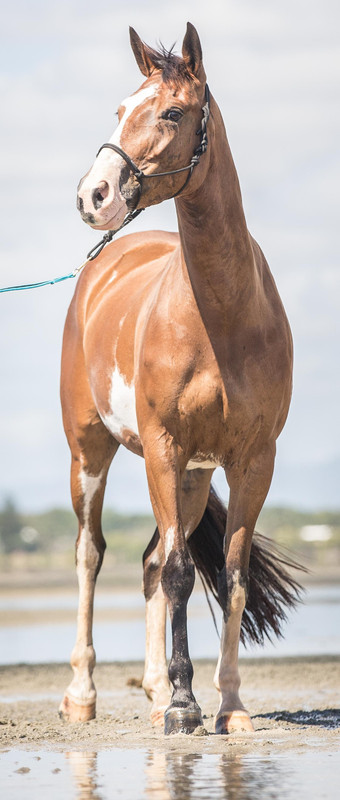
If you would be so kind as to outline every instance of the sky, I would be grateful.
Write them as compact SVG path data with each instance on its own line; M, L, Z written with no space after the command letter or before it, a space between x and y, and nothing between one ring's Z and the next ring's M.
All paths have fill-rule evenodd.
M92 164L99 145L110 137L116 124L115 112L121 100L136 90L142 81L129 45L128 26L132 25L149 45L177 43L179 53L188 19L199 31L210 89L221 107L240 181L248 226L266 254L292 326L295 352L294 389L290 416L278 443L276 470L267 503L309 508L339 508L340 464L339 410L340 406L339 334L340 304L339 242L340 128L339 94L340 62L339 49L340 5L332 0L256 0L210 0L210 4L178 0L163 5L159 0L112 0L52 2L1 1L0 81L1 91L0 160L1 193L0 286L34 282L70 272L80 264L99 236L82 222L75 205L77 183ZM59 505L69 507L69 452L62 428L59 395L60 352L64 320L75 286L74 280L34 291L0 295L0 440L1 444L0 505L11 496L22 510L38 510ZM124 511L146 511L150 508L143 460L120 448L111 470L105 503ZM133 225L133 229L177 229L174 205L172 201L147 210ZM228 495L222 470L216 472L216 484L224 496Z

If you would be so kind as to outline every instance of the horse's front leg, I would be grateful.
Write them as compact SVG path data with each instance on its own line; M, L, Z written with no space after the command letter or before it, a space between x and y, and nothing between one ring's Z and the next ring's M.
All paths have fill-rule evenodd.
M93 605L96 580L101 566L106 545L101 530L101 513L108 469L118 445L111 440L107 448L99 469L98 468L98 451L94 463L82 453L73 454L71 473L71 486L73 505L79 521L79 531L76 547L76 565L79 589L79 594L76 642L71 655L71 664L74 676L65 693L58 713L63 719L71 722L86 721L96 716L96 691L92 676L95 665L95 652L92 639Z
M162 567L164 562L164 553L161 539L157 528L143 556L144 576L143 582L146 605L146 648L143 687L152 704L150 716L153 725L161 725L164 721L164 713L170 702L170 688L166 658L166 601L161 582ZM186 540L190 542L190 537L201 520L207 505L212 474L211 470L194 469L185 473L182 482L182 488L181 511Z
M251 461L241 480L229 475L230 497L228 510L226 544L226 568L219 574L219 595L224 614L220 654L215 675L215 685L221 695L220 705L215 721L215 732L223 734L241 730L252 731L253 727L249 714L242 703L239 695L240 679L238 667L238 654L242 616L247 598L248 568L252 538L257 519L269 489L273 471L275 447L267 447L262 453Z
M161 576L161 584L168 605L172 631L172 652L168 673L173 689L170 703L164 715L164 733L181 732L189 733L202 723L201 712L192 691L193 668L189 655L187 633L187 604L194 585L195 569L187 546L181 511L181 476L179 468L176 446L170 436L164 432L157 436L153 433L152 437L143 436L143 445L150 495L164 550L164 564Z

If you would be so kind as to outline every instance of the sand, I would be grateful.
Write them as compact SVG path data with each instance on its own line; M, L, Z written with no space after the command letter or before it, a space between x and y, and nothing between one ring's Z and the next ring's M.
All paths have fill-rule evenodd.
M204 727L190 736L179 734L165 738L161 729L153 728L149 720L150 704L138 683L142 676L143 664L138 662L119 664L97 664L95 678L98 694L97 718L87 723L69 724L60 720L57 711L60 700L71 676L69 665L19 665L0 668L0 750L15 748L58 751L71 750L97 751L110 748L150 748L163 751L224 753L231 752L264 754L312 751L334 752L340 749L340 657L319 657L245 660L241 662L242 698L252 717L255 730L254 734L213 735L213 716L217 709L217 693L212 683L215 664L210 661L195 662L194 690L203 712Z

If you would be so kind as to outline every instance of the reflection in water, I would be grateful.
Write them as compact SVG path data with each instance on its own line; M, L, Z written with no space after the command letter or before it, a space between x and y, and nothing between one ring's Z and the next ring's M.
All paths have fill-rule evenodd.
M66 757L70 765L73 782L77 790L77 794L75 796L75 800L104 800L102 794L98 792L97 759L97 753L84 751L74 751L66 753Z
M145 773L146 777L145 794L145 798L148 800L171 800L171 796L168 785L167 774L167 762L168 756L165 752L153 751L149 751L146 756Z
M280 772L274 761L262 759L250 760L239 755L235 758L225 755L221 755L219 764L222 778L223 792L215 797L224 798L228 800L255 800L255 798L262 798L285 797L284 793L281 794Z
M163 753L150 751L146 759L146 777L145 800L254 800L254 798L273 797L272 791L275 786L279 792L280 783L278 769L272 761L259 759L250 763L247 758L240 756L201 754L197 753L193 754Z
M64 796L65 800L110 800L121 797L125 800L272 800L276 798L283 800L295 800L298 786L299 800L308 800L312 797L326 797L330 800L337 800L340 777L340 763L336 752L317 752L312 749L306 752L274 753L268 757L254 753L244 754L234 754L233 749L227 745L228 751L222 754L200 753L179 753L179 749L170 751L144 750L114 748L97 754L92 752L73 752L66 755L71 768L72 784Z
M23 798L34 800L39 796L69 800L167 800L277 800L310 800L315 797L339 800L340 760L334 745L329 749L320 749L320 737L316 737L307 750L282 748L273 741L271 755L264 755L260 740L251 744L247 753L237 753L231 743L225 743L226 750L221 754L205 752L215 744L213 737L202 752L190 753L180 752L189 744L181 739L158 745L165 750L153 750L114 747L100 752L77 752L65 753L46 750L29 751L19 748L0 752L0 772L1 798Z
M109 769L104 771L113 792L109 794L100 786L96 753L80 751L66 754L71 770L75 792L74 800L107 800L111 797L122 796L128 799L138 797L138 800L251 800L284 796L280 791L280 770L272 759L252 759L242 756L221 755L202 753L187 753L181 754L177 752L116 750L99 753L102 762L104 756L111 757ZM140 765L135 763L136 752L142 757ZM128 775L123 764L129 762Z

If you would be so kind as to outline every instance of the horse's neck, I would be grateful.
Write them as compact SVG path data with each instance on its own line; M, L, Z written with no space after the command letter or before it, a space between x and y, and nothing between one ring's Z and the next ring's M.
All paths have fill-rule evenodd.
M235 318L246 305L255 286L254 254L244 215L238 178L226 136L222 120L217 109L218 114L215 139L211 146L210 165L205 181L198 190L176 201L179 230L186 268L199 306L202 313L212 311L217 326L233 324Z

